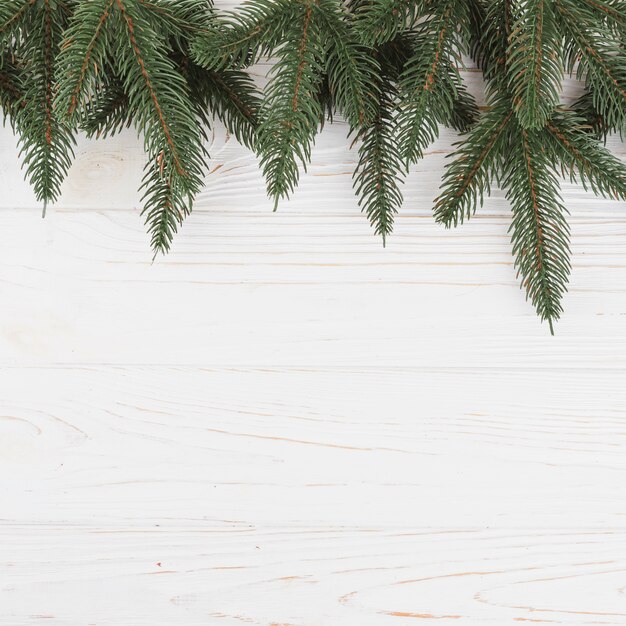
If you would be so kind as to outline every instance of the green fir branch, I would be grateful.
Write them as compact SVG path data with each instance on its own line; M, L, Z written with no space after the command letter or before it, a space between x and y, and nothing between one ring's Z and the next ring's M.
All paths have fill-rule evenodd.
M168 251L177 228L191 211L194 197L201 188L206 167L202 142L202 130L190 102L188 86L168 53L167 44L152 27L139 0L115 0L126 40L116 60L116 70L122 81L133 116L134 124L143 135L148 161L142 187L145 191L143 211L151 236L152 247L156 254Z
M561 17L564 31L568 42L565 49L566 60L565 67L569 74L575 73L580 80L584 77L593 99L593 105L603 118L608 128L622 128L626 122L626 58L618 43L611 36L610 30L604 27L592 11L572 0L555 0L555 5Z
M377 87L380 68L369 47L365 46L359 42L354 31L340 11L335 0L320 0L321 14L324 20L324 34L327 39L325 43L328 51L326 64L329 88L332 92L335 105L353 127L365 124L377 115L377 102L378 98Z
M74 127L58 117L54 104L55 78L55 61L67 23L68 15L66 7L59 3L46 2L36 3L29 2L26 8L20 14L19 30L13 33L11 47L16 57L23 60L23 102L28 103L14 113L14 123L20 137L19 144L26 177L30 182L37 200L43 202L45 215L47 204L56 201L60 195L62 183L66 176L73 158Z
M396 105L389 94L394 92L390 85L383 85L379 92L376 115L372 121L361 129L357 137L361 142L359 149L359 161L354 174L354 183L356 192L359 197L359 205L366 214L376 233L382 237L383 247L392 231L395 217L402 204L403 197L400 188L402 182L402 162L398 147L398 142L394 131L393 112Z
M558 110L546 124L547 145L556 162L560 163L563 176L568 176L571 181L582 185L585 190L589 188L596 194L612 199L626 201L626 165L613 155L590 134L583 120L571 111Z
M357 27L361 35L361 40L372 45L378 45L390 41L402 32L412 29L417 20L424 12L427 3L423 0L362 0L356 3L353 9L356 19Z
M107 65L111 51L115 46L117 34L122 27L119 19L116 0L93 0L88 3L79 3L67 29L58 59L57 75L58 79L57 107L61 114L69 119L76 118L100 88L101 74ZM104 80L110 80L105 73Z
M7 54L0 56L0 106L4 121L8 120L15 132L16 130L15 119L27 104L24 98L24 91L25 87L22 73L11 60Z
M315 96L319 91L322 79L324 64L319 8L312 2L299 3L299 11L284 34L284 44L276 53L276 62L271 71L271 77L265 91L257 137L257 143L261 164L267 183L268 194L274 201L275 211L281 198L287 198L295 188L299 179L299 165L306 166L310 159L312 147L322 113L319 101Z
M438 120L451 118L462 82L456 65L460 62L457 32L459 24L468 19L457 0L443 0L432 5L431 12L426 19L417 26L413 46L413 55L407 61L399 80L402 98L398 120L401 156L407 165L422 158L424 149L439 136Z
M112 73L102 79L88 101L84 104L81 112L80 127L86 133L89 138L104 138L114 136L125 128L129 128L133 123L132 113L129 107L129 99L120 79Z
M192 46L194 58L200 65L212 69L240 69L255 63L259 58L271 55L283 42L283 33L288 30L303 8L302 0L249 0L241 5L237 11L223 15L212 27L210 31L195 38Z
M540 318L548 322L551 334L554 334L554 322L559 319L563 309L561 302L567 286L570 269L569 252L569 228L565 219L566 210L562 204L558 182L552 170L553 164L549 156L543 149L543 142L540 131L524 129L516 120L511 152L505 164L503 184L506 190L506 197L510 201L513 218L510 230L515 264L522 279L521 285L534 306Z
M507 64L509 87L513 95L514 106L520 123L526 128L541 128L558 104L563 73L562 61L561 36L552 7L552 0L522 0L517 2L507 52Z
M514 120L514 114L510 107L508 100L504 99L494 105L469 132L456 150L451 156L452 160L446 167L442 185L442 192L435 202L434 214L437 221L447 227L456 226L472 216L478 207L482 206L485 195L489 195L492 181L497 179L509 152L510 133Z

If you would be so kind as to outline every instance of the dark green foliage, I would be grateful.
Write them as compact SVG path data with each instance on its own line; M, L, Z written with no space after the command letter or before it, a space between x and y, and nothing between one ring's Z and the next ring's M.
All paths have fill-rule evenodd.
M272 70L272 77L265 90L258 133L257 145L261 160L261 166L267 181L269 196L274 199L276 207L280 199L288 196L297 184L299 177L299 163L306 165L310 159L311 150L317 131L322 112L319 101L313 96L319 92L324 70L324 59L322 42L323 34L316 7L299 2L298 8L284 34L283 44L276 52L277 61Z
M306 167L310 159L312 146L326 113L335 109L345 117L353 128L369 123L376 115L378 66L369 48L360 42L339 2L335 0L252 0L243 4L237 13L226 16L207 36L198 36L194 49L197 61L209 69L245 67L263 56L273 56L275 60L265 92L260 112L256 146L267 182L268 194L274 201L276 207L281 198L287 198L298 183L300 167Z
M562 176L569 177L572 182L580 182L585 189L589 188L596 194L618 200L626 200L626 169L622 163L587 132L587 128L582 120L573 112L557 110L545 126L547 131L545 141L549 154L560 163Z
M466 51L470 37L471 17L470 3L458 0L423 0L412 2L404 0L366 0L354 3L355 22L363 40L402 46L404 50L397 77L399 97L392 123L397 126L400 153L407 166L421 158L424 149L438 137L440 124L465 130L476 121L477 111L476 104L463 85L458 69L462 63L461 54Z
M145 191L143 199L146 218L155 252L163 252L169 249L173 235L184 218L191 210L194 196L201 189L204 166L201 127L190 100L188 88L183 76L177 71L176 65L167 53L167 41L151 24L157 15L146 16L144 6L137 0L116 0L119 10L117 27L125 32L127 45L117 51L118 55L116 66L128 97L128 107L133 113L133 122L143 135L148 161L142 187Z
M484 195L490 193L490 185L499 175L509 148L509 129L514 115L508 100L501 100L493 105L468 134L455 154L455 159L447 165L441 196L436 200L434 212L437 220L447 226L456 225L471 217L477 208L482 205Z
M412 28L419 16L424 15L425 0L375 0L371 2L354 3L354 12L358 21L358 26L363 40L374 45L384 43L393 39L400 33Z
M473 215L494 182L504 189L512 211L511 235L515 260L523 286L541 318L547 321L551 330L562 311L561 300L566 290L570 267L566 211L560 196L559 177L567 177L598 194L617 199L626 199L626 167L599 143L598 138L623 127L626 114L626 64L620 39L623 27L623 7L618 4L600 0L495 0L489 3L476 2L471 14L472 51L487 80L488 110L463 139L445 173L441 193L435 204L435 218L446 226L457 225ZM564 71L585 81L588 91L575 105L576 113L559 105L560 83ZM478 28L481 19L485 21L485 29Z
M56 59L69 18L72 3L63 3L56 0L5 1L0 9L0 44L2 48L2 99L4 114L8 115L20 138L20 150L26 174L33 188L36 198L44 203L44 214L47 203L56 200L60 194L61 185L70 166L73 155L74 134L73 129L66 121L58 118L54 112L55 74Z
M552 155L544 149L544 140L541 130L525 129L516 118L512 118L509 157L505 162L502 183L511 206L513 219L510 229L516 266L522 278L522 285L542 320L547 321L553 334L553 321L559 318L562 311L561 300L566 288L570 269L569 256L569 229L565 219L565 210L561 201L558 181L552 169Z
M394 115L399 96L397 86L399 74L407 57L410 53L406 41L396 39L377 47L375 54L380 66L380 73L376 87L377 99L375 103L375 112L371 120L358 126L357 140L361 141L359 149L359 160L354 176L355 187L359 200L359 204L368 217L376 233L381 236L385 246L387 237L392 231L395 216L402 204L402 194L400 190L402 179L403 164L399 150Z
M76 11L59 59L59 90L57 105L61 116L71 120L84 111L97 113L96 132L110 134L131 121L143 136L148 159L142 186L145 215L155 252L166 252L180 223L191 210L194 196L201 189L205 166L201 120L195 113L188 84L172 56L172 38L181 37L183 25L196 24L191 19L189 2L180 2L180 16L170 3L151 4L136 0L97 0L82 4ZM103 82L98 68L112 67L114 75L106 74Z
M0 105L4 118L8 118L12 125L20 109L25 106L24 95L24 86L22 82L22 76L19 70L12 61L7 53L0 58Z
M193 44L196 59L203 65L217 69L226 67L233 68L245 68L264 56L269 56L282 42L283 32L290 27L290 24L302 8L302 3L295 0L255 0L241 5L236 12L223 15L218 23L212 25L210 32L197 38Z
M0 105L4 117L18 133L26 174L43 205L56 199L72 159L73 138L80 130L93 137L107 137L133 125L144 141L147 160L142 186L145 217L155 253L166 252L202 185L208 166L208 130L216 117L238 141L257 153L274 206L292 193L309 161L316 137L327 121L344 120L359 159L352 178L359 205L385 244L402 203L401 185L408 169L438 137L442 124L464 134L446 169L434 210L436 220L449 228L471 218L495 184L503 189L511 207L511 237L515 263L528 298L550 327L559 318L569 273L569 234L559 181L565 177L602 196L626 201L626 167L600 143L610 134L626 132L626 6L623 0L247 0L230 14L215 10L210 0L1 0L0 5ZM459 71L470 55L485 78L486 105L482 116ZM584 85L584 94L569 107L560 102L563 76L574 77ZM271 61L267 87L258 94L248 69L253 63Z
M402 204L402 195L399 188L399 177L402 170L402 162L397 146L397 140L393 132L392 114L394 105L386 91L381 91L378 100L376 113L372 121L361 129L358 136L362 143L359 148L359 161L355 175L356 191L360 198L359 202L373 226L376 234L381 235L384 246L387 236L391 233L395 216Z
M92 0L81 2L70 0L4 0L0 5L0 102L3 112L18 133L27 175L39 200L45 203L58 199L61 184L71 164L73 139L79 128L90 136L107 137L132 124L144 139L148 159L143 183L144 212L155 252L166 252L182 220L192 209L193 199L202 186L208 156L204 144L214 114L239 141L253 147L259 100L249 76L237 70L205 70L190 59L190 40L211 29L214 18L209 0Z
M256 146L267 182L268 192L276 204L291 193L297 184L301 167L307 167L315 138L325 120L340 114L346 121L359 146L359 160L354 178L360 205L384 241L391 231L394 216L402 202L400 185L405 167L401 157L413 161L420 156L422 149L438 135L438 123L465 130L477 119L477 109L474 101L464 88L456 67L463 44L459 25L467 15L463 2L450 0L442 11L434 0L427 3L402 0L355 0L345 3L334 0L248 0L237 12L225 15L210 32L198 36L193 46L197 61L207 68L242 68L267 56L274 58L259 117ZM417 21L426 5L440 16L425 25L418 25ZM412 23L416 30L405 30ZM431 51L433 42L440 47Z
M466 9L466 3L455 0L433 0L426 3L427 13L423 20L416 24L412 33L412 55L407 61L399 78L401 97L401 105L398 119L401 155L408 165L423 157L423 150L438 137L440 121L453 119L455 106L460 93L464 104L469 98L464 90L458 70L461 60L461 54L465 47L463 41L468 35L469 14Z
M626 122L626 57L623 53L623 42L614 36L616 31L610 25L615 23L614 19L607 16L607 20L599 20L597 4L588 1L584 2L569 0L555 0L556 11L559 15L566 42L565 51L565 66L569 74L575 73L579 79L584 79L591 94L593 107L603 119L603 126L609 129L622 129Z
M514 4L510 34L508 38L507 65L509 87L513 96L514 105L520 123L527 128L538 128L542 127L558 103L563 73L562 60L562 37L557 25L557 21L551 0L524 0Z

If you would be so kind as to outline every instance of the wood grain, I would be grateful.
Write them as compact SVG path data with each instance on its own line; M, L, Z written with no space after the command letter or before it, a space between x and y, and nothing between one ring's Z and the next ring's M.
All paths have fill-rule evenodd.
M311 166L294 198L272 214L255 159L216 126L211 140L211 173L195 210L177 238L172 253L152 264L136 191L145 157L132 132L105 142L81 142L61 201L44 221L19 169L15 140L6 129L0 133L0 386L0 624L8 626L243 626L374 626L424 624L483 626L625 624L626 612L626 215L623 204L600 200L567 182L563 198L571 211L573 270L565 315L553 339L536 318L519 287L510 255L508 206L497 190L472 222L449 232L432 223L431 207L455 134L445 131L405 182L406 204L385 250L360 213L350 185L355 156L340 122L318 137ZM626 146L613 139L610 148L626 160ZM477 94L482 85L471 69L465 74Z

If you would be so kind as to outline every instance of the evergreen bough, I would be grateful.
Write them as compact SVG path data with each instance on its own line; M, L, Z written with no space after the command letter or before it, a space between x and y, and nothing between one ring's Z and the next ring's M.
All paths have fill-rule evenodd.
M494 184L504 189L512 214L510 230L515 263L528 298L551 329L561 313L570 270L567 213L560 196L560 181L565 177L605 197L626 201L626 167L602 145L608 134L626 131L626 3L622 0L248 0L231 14L215 10L210 0L4 0L0 5L0 108L18 136L26 174L43 206L56 200L71 163L76 133L105 138L131 126L143 137L147 158L143 183L143 210L155 254L167 252L176 231L191 209L208 167L207 132L216 117L240 142L257 153L274 207L296 189L301 169L308 165L315 139L325 123L339 115L347 121L352 142L359 147L354 183L359 205L385 243L402 202L401 183L411 167L421 159L443 125L464 133L443 176L442 190L433 207L437 222L454 227L472 216ZM487 105L481 115L458 70L470 56L485 75ZM267 87L259 94L247 69L267 56L274 60ZM571 107L560 103L563 77L570 76L584 83L584 93Z

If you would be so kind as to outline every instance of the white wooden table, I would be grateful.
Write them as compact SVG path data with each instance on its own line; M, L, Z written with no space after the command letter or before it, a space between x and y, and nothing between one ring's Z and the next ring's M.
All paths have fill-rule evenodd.
M0 624L68 626L398 626L415 623L510 626L526 624L625 624L626 614L626 208L565 184L565 200L571 211L573 270L565 315L552 339L519 289L510 254L507 205L497 191L473 222L448 232L435 224L429 214L453 135L446 131L406 181L406 204L386 249L375 238L350 189L355 152L348 150L345 126L335 125L319 137L310 169L293 199L272 213L254 157L216 128L211 147L212 169L205 190L167 257L152 261L136 194L144 157L133 133L99 144L81 140L63 198L44 221L20 173L14 139L6 129L0 140ZM626 147L614 141L611 147L626 159Z

